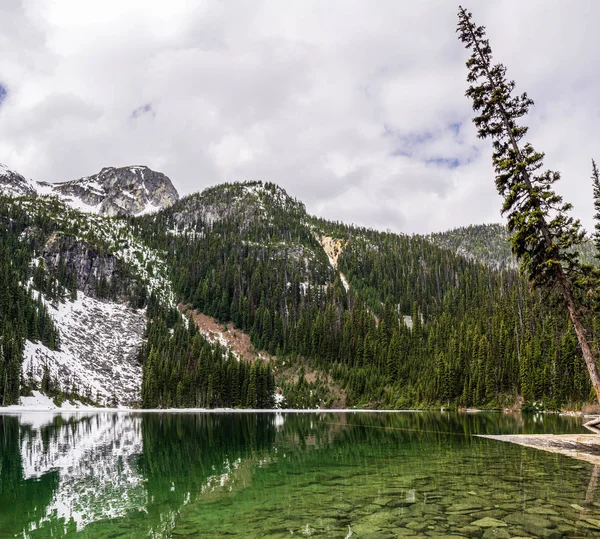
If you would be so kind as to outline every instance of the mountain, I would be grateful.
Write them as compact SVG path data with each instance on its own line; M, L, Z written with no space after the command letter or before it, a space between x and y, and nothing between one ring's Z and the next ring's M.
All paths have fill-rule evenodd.
M498 268L515 268L519 265L511 250L506 226L499 224L489 224L487 225L471 225L454 229L444 232L430 234L426 237L436 245L450 249L467 258Z
M9 169L0 162L0 194L14 197L31 195L35 194L36 191L31 182L27 180L21 175Z
M499 269L518 268L518 261L512 253L506 226L499 224L486 224L484 225L471 225L425 236L429 241L441 247L450 249L458 254L467 258ZM581 261L586 264L594 264L596 261L595 257L597 253L593 241L588 238L578 247Z
M183 199L154 216L140 217L135 226L154 248L168 252L176 294L191 307L224 323L230 321L248 334L254 347L276 356L276 377L285 405L302 407L332 405L343 400L349 406L413 407L442 402L473 406L512 405L520 394L526 399L545 399L554 406L569 399L584 400L588 387L584 376L579 376L581 359L574 350L572 329L548 299L531 293L527 282L502 255L510 250L498 239L498 251L490 250L486 260L454 246L437 245L429 237L392 234L334 223L307 215L303 205L274 184L247 182L220 185ZM476 245L486 245L475 233L469 242L467 230L464 244L476 252ZM475 231L498 238L498 230L482 228ZM157 400L169 398L159 392ZM543 358L551 358L550 369Z
M51 188L53 193L60 195L69 204L84 211L92 211L111 216L122 216L137 215L154 211L172 204L180 198L170 179L162 173L156 172L144 166L131 166L118 168L109 167L103 169L97 174L77 180L53 184Z
M550 408L587 400L589 388L571 325L551 300L533 292L511 262L502 227L484 225L432 236L391 234L309 216L304 205L274 183L250 182L218 185L177 200L155 212L125 218L73 209L71 197L98 211L108 209L107 197L121 201L133 184L115 179L115 169L105 169L97 176L59 185L59 196L24 194L0 197L0 274L8 277L0 281L0 331L5 343L0 375L6 379L0 404L13 403L24 391L41 390L63 399L78 398L87 402L165 407L319 407L342 406L399 408L447 405L496 407L543 400ZM146 169L131 167L122 173L139 187L148 177ZM168 185L159 180L155 186L143 184L150 194Z
M51 184L44 182L27 181L23 176L10 170L4 165L0 164L0 193L10 196L55 195L72 207L87 212L97 213L110 216L130 216L153 212L172 204L179 199L178 193L169 178L161 173L153 171L146 166L112 167L103 168L98 174L76 180Z

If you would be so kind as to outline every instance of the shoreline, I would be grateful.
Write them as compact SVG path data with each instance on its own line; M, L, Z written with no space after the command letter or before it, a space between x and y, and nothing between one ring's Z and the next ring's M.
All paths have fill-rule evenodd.
M466 408L449 409L437 407L408 409L341 408L306 408L302 409L290 408L270 408L266 409L248 408L229 408L225 407L213 408L161 408L145 409L126 406L106 407L88 405L77 400L65 401L58 407L52 398L35 389L30 396L22 397L19 404L0 407L0 414L45 413L90 413L107 412L116 413L120 412L133 413L271 413L409 413L439 412L437 413L480 414L490 413L495 414L531 413L548 414L558 414L566 416L588 417L583 410L577 412L572 410L556 411L523 412L518 410L496 408L492 409Z
M113 413L422 413L428 410L408 409L404 410L388 409L277 409L246 409L224 408L179 408L157 409L125 408L104 408L100 407L60 408L24 407L15 405L4 407L0 407L0 415L11 415L27 413L40 413L67 414L90 413L108 412Z
M67 406L61 407L54 405L18 405L0 406L0 415L7 414L34 413L84 413L92 412L155 413L353 413L424 413L428 412L464 414L468 415L477 414L511 414L532 413L512 410L504 410L494 409L490 410L474 409L442 410L438 408L404 409L341 408L322 408L306 409L284 408L251 408L156 408L150 409L122 407L115 408L68 404ZM565 416L586 418L597 417L583 412L565 411L545 411L534 413L543 414L554 414Z

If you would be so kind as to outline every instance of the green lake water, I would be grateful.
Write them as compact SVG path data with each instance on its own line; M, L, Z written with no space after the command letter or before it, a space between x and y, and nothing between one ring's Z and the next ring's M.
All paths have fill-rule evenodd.
M472 436L476 434L583 433L580 419L546 415L410 413L99 413L85 414L43 414L0 415L0 538L19 537L145 538L212 537L266 538L303 537L367 538L418 537L600 537L600 468L568 457Z

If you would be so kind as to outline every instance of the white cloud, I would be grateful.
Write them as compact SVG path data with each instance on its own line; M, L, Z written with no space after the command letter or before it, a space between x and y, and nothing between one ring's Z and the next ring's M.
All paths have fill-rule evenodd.
M399 231L434 231L475 222L499 221L500 200L494 190L489 141L477 140L469 101L464 97L467 53L455 36L457 6L447 1L419 2L331 0L327 2L298 0L166 2L112 0L101 3L59 0L8 1L0 6L0 84L8 89L6 98L0 105L0 161L36 180L61 181L84 176L111 165L144 164L168 174L183 194L225 181L253 179L276 182L306 203L309 211L330 218ZM473 0L471 7L477 23L486 25L496 58L506 64L520 91L527 90L537 103L527 120L532 142L547 154L547 166L561 169L564 178L557 188L573 202L586 227L591 228L590 157L599 157L600 77L594 68L600 41L593 24L600 14L600 4L589 2L503 0L495 3Z

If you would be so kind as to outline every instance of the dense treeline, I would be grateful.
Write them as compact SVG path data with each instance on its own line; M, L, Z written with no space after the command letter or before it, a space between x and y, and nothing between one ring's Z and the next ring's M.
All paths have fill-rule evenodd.
M275 388L274 379L269 365L261 362L240 361L218 344L211 344L198 331L194 324L183 319L175 308L163 308L152 294L148 304L148 317L147 340L139 355L143 366L142 403L143 408L194 407L227 407L272 408Z
M146 217L137 222L138 232L157 247L167 250L178 294L196 308L222 321L230 320L249 333L254 345L284 358L307 357L315 368L330 373L346 391L349 405L369 405L400 407L439 404L491 407L514 402L520 394L529 402L542 400L551 408L587 400L590 390L570 323L552 308L552 299L531 293L525 280L513 269L494 269L434 245L427 238L384 233L308 218L300 205L276 186L252 183L221 186L184 200L153 218ZM344 247L337 266L351 284L347 293L339 276L330 266L317 238L323 234L340 240Z
M31 287L24 286L29 280L33 247L37 241L37 234L27 234L25 230L43 231L49 225L43 218L34 223L22 212L3 212L0 216L0 405L9 405L17 402L20 395L22 357L26 338L34 342L39 342L52 349L56 349L59 345L57 332L49 316L46 308L39 294L35 294ZM5 205L0 196L0 208Z
M340 266L356 289L367 291L369 302L391 303L404 313L411 312L413 326L407 338L405 329L399 331L399 342L404 341L405 354L391 353L397 364L388 364L388 374L393 377L397 374L400 386L393 391L402 405L418 402L449 402L467 406L498 405L507 397L521 394L527 401L542 400L554 408L570 401L582 402L588 398L589 390L583 364L574 345L574 334L567 320L552 308L552 299L531 293L525 281L516 271L492 269L467 260L451 252L434 247L421 237L410 238L363 230L363 240L350 242L340 259ZM378 363L383 364L383 352Z

